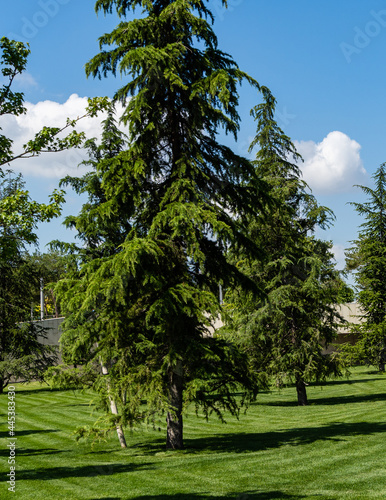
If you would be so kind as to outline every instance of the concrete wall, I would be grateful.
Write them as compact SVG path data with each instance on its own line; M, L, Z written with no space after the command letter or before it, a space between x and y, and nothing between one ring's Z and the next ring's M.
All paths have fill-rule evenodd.
M61 333L60 326L64 319L65 318L53 318L35 322L43 327L48 328L47 333L47 339L42 338L38 339L44 344L55 345L59 345L59 341ZM358 304L354 302L355 303L348 303L338 306L338 311L348 323L360 324L361 318L360 320L361 312ZM348 342L355 343L355 336L349 333L347 325L342 325L338 331L338 339L333 343L338 344ZM212 334L216 330L222 326L222 320L218 319L214 321L210 330ZM333 348L329 347L328 352L332 352Z

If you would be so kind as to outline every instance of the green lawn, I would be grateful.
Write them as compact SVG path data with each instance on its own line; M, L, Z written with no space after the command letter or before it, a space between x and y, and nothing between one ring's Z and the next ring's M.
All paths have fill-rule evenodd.
M88 443L77 444L71 434L76 426L94 421L89 404L90 395L69 391L51 391L45 387L17 385L16 403L17 407L16 494L7 492L9 444L7 428L7 394L0 396L1 426L1 472L0 499L87 499L91 500L146 499L170 500L221 499L265 500L270 499L386 499L386 377L359 367L350 379L333 380L321 387L308 387L310 407L296 407L294 388L260 394L258 400L240 420L229 417L224 425L214 417L207 422L193 414L185 418L185 451L169 452L164 451L165 431L146 429L128 435L128 449L120 450L115 434L107 443L97 444L92 450Z

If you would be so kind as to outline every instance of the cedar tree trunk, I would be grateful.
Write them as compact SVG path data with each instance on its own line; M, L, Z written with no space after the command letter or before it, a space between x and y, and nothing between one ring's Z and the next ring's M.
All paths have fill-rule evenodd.
M183 392L183 372L182 363L180 360L174 369L169 373L169 385L168 390L170 407L173 408L173 412L167 412L167 432L166 449L183 449L183 423L182 414Z
M383 341L383 346L380 352L379 371L381 372L385 372L386 353L386 350L385 341Z
M300 406L304 406L308 405L308 401L307 397L306 388L305 382L301 378L296 380L296 388L297 392L298 404Z

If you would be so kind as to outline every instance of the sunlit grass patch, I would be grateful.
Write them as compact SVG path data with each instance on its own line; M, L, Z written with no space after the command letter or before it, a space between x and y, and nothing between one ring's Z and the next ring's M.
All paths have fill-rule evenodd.
M382 499L386 498L386 459L385 442L386 377L358 367L350 379L332 380L321 386L308 386L310 404L307 408L293 405L296 396L293 388L260 394L257 400L239 420L229 416L223 425L214 416L208 422L192 413L185 418L185 451L165 451L165 429L145 428L127 435L128 448L122 451L114 433L104 442L95 444L93 448L86 442L76 443L72 433L77 426L94 423L96 417L90 404L92 394L70 391L52 391L37 384L16 387L17 420L16 425L17 446L16 453L16 495L7 492L8 448L9 437L5 423L1 428L1 455L2 461L0 498L40 499L110 499L230 499ZM0 400L2 422L6 421L7 397L5 393Z

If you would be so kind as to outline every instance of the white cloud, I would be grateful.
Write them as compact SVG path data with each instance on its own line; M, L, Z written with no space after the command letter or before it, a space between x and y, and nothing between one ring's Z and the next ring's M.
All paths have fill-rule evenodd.
M362 184L367 176L360 155L360 144L345 134L339 131L333 131L328 134L319 144L312 141L295 141L295 145L298 151L303 157L304 161L300 166L302 171L304 180L307 182L314 193L324 193L324 194L350 191L354 184Z
M73 94L62 104L52 101L43 101L36 104L26 103L27 113L17 117L9 115L2 116L0 122L2 133L14 141L13 150L15 155L20 154L23 145L33 138L36 133L41 130L43 126L56 127L64 127L67 117L73 119L83 115L87 105L87 98ZM78 168L79 163L86 158L85 150L73 149L67 151L43 154L39 157L17 160L9 164L12 170L19 171L26 175L49 178L58 179L68 175L82 175L85 171L85 167ZM77 123L76 130L85 132L87 138L99 137L101 130L100 126L103 116L101 115L96 118L84 118Z

